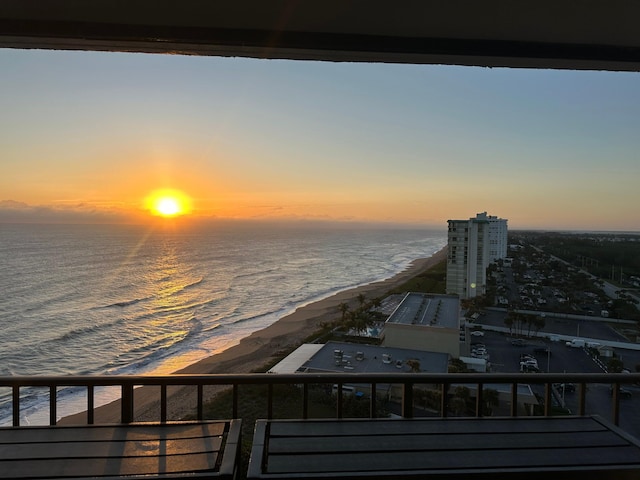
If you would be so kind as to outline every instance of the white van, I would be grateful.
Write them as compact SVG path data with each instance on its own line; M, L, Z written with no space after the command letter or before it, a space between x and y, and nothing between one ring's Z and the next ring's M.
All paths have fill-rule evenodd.
M352 386L344 385L342 387L342 394L345 395L354 395L356 392L356 388ZM338 390L338 385L334 384L332 389L332 393L337 396Z

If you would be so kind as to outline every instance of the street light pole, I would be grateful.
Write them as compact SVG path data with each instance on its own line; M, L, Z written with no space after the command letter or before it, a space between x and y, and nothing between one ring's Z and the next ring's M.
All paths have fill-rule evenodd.
M547 369L547 373L550 373L550 352L551 348L549 345L547 348L548 356Z

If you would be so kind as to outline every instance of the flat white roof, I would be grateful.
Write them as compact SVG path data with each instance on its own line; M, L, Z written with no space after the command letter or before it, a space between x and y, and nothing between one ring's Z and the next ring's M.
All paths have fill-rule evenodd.
M442 327L454 329L459 329L459 323L460 301L457 296L447 295L414 293L410 292L405 297L401 303L387 320L386 324L397 324L414 325L426 327Z

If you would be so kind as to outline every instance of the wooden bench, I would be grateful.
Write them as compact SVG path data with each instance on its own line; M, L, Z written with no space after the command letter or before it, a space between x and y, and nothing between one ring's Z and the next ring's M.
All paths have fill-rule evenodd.
M174 479L211 477L225 479L235 478L238 463L241 420L228 421L157 423L140 423L117 425L0 427L0 478L29 479L56 478L60 479L97 478L105 480L139 475L148 478Z
M548 417L328 420L257 420L247 479L284 479L357 478L376 479L407 478L440 479L544 479L545 474L564 479L640 479L640 446L637 440L597 416L587 417Z

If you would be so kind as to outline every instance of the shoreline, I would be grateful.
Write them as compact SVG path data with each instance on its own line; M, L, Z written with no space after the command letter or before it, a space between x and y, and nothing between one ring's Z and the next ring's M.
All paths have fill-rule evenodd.
M390 278L351 288L297 308L294 312L284 316L269 326L254 332L226 350L212 355L177 371L173 374L202 374L249 373L265 366L284 351L290 351L298 347L302 341L318 329L321 323L334 319L338 314L338 305L345 302L351 306L356 306L358 295L362 294L370 298L378 297L437 264L446 257L446 246L429 257L417 259L411 262L407 268ZM136 421L156 421L160 418L159 389L154 387L143 387L135 390ZM195 410L196 400L192 389L185 387L168 388L167 410L169 419L182 418ZM120 423L120 400L95 408L95 423ZM59 419L58 424L86 424L86 411ZM205 388L205 401L213 397L222 387Z

